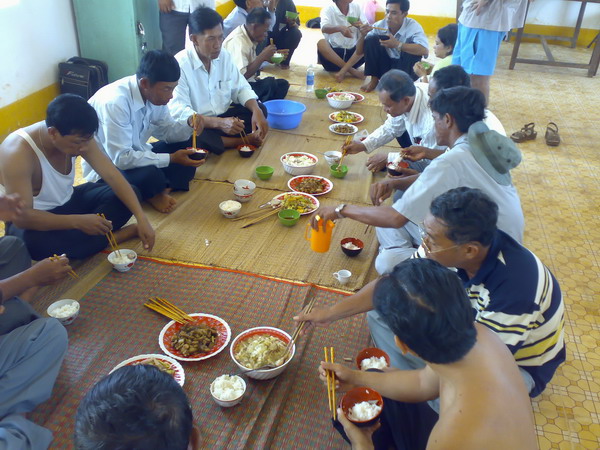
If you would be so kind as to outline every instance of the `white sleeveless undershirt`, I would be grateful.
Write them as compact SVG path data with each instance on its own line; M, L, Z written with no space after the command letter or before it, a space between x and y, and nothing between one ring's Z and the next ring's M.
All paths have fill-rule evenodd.
M61 173L54 169L46 157L26 131L19 129L15 133L23 138L31 147L37 156L40 162L42 175L42 184L38 195L33 197L33 207L34 209L47 211L63 205L71 198L73 191L73 186L75 177L74 158L72 158L72 164L71 171L66 175Z

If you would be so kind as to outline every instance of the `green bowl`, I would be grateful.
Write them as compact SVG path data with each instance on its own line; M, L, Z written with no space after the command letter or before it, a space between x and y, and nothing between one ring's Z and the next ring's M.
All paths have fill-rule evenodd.
M339 178L343 178L347 175L348 171L348 167L346 165L342 165L339 171L337 169L339 164L335 164L330 166L330 174L334 177Z
M282 62L283 61L285 57L284 55L276 56L274 55L270 60L270 62L274 64L278 64Z
M347 20L350 24L352 24L356 23L359 19L358 17L353 17L349 16L348 15Z
M259 166L255 169L257 177L262 180L266 180L270 179L274 172L273 168L269 166Z
M298 211L291 209L286 209L278 212L278 216L280 221L282 225L290 227L295 225L299 221L300 215Z
M299 13L290 11L286 11L285 16L287 18L293 20L297 19L299 17Z
M316 97L320 99L324 99L329 91L328 90L328 89L321 88L319 89L315 89L315 91L314 92Z

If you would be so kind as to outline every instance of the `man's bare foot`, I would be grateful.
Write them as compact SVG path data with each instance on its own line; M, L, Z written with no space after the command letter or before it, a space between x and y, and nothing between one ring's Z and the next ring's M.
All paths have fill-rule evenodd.
M162 213L170 213L175 207L177 203L175 199L169 195L168 195L167 191L164 191L147 200L156 210Z
M371 92L376 88L379 81L380 80L376 77L372 76L371 77L370 81L363 84L360 89L364 92Z
M114 236L117 243L118 244L134 238L138 237L138 228L137 224L132 224L124 227L119 230L114 231Z
M348 70L350 74L351 75L355 78L362 80L363 80L366 78L363 71L356 69L352 68Z

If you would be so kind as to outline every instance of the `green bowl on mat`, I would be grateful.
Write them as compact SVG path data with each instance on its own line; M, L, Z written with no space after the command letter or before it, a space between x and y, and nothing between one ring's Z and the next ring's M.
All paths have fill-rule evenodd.
M328 90L328 89L321 88L319 89L315 89L314 92L316 97L320 99L324 99L329 91Z
M295 225L299 221L300 215L298 211L291 209L286 209L278 212L278 216L280 221L282 225L290 227Z
M257 177L262 180L266 180L270 179L274 172L274 168L273 168L269 166L257 166L255 170Z
M271 57L270 62L274 64L278 64L282 62L283 61L285 57L283 54L279 53L276 53Z
M330 166L330 174L334 177L339 178L343 178L347 175L348 171L348 167L346 165L342 165L338 171L338 164L335 164Z
M285 16L287 18L293 20L297 19L299 17L299 13L290 11L286 11Z
M349 16L348 15L347 20L350 24L352 24L356 23L359 19L358 17L353 17Z

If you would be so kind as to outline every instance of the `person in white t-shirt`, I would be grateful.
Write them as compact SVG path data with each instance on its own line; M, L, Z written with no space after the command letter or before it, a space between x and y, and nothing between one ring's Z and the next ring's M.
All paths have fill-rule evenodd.
M173 55L174 55L185 48L185 34L191 12L198 7L203 6L209 7L215 10L215 0L158 0L159 14L159 24L162 36L163 45L163 49Z

